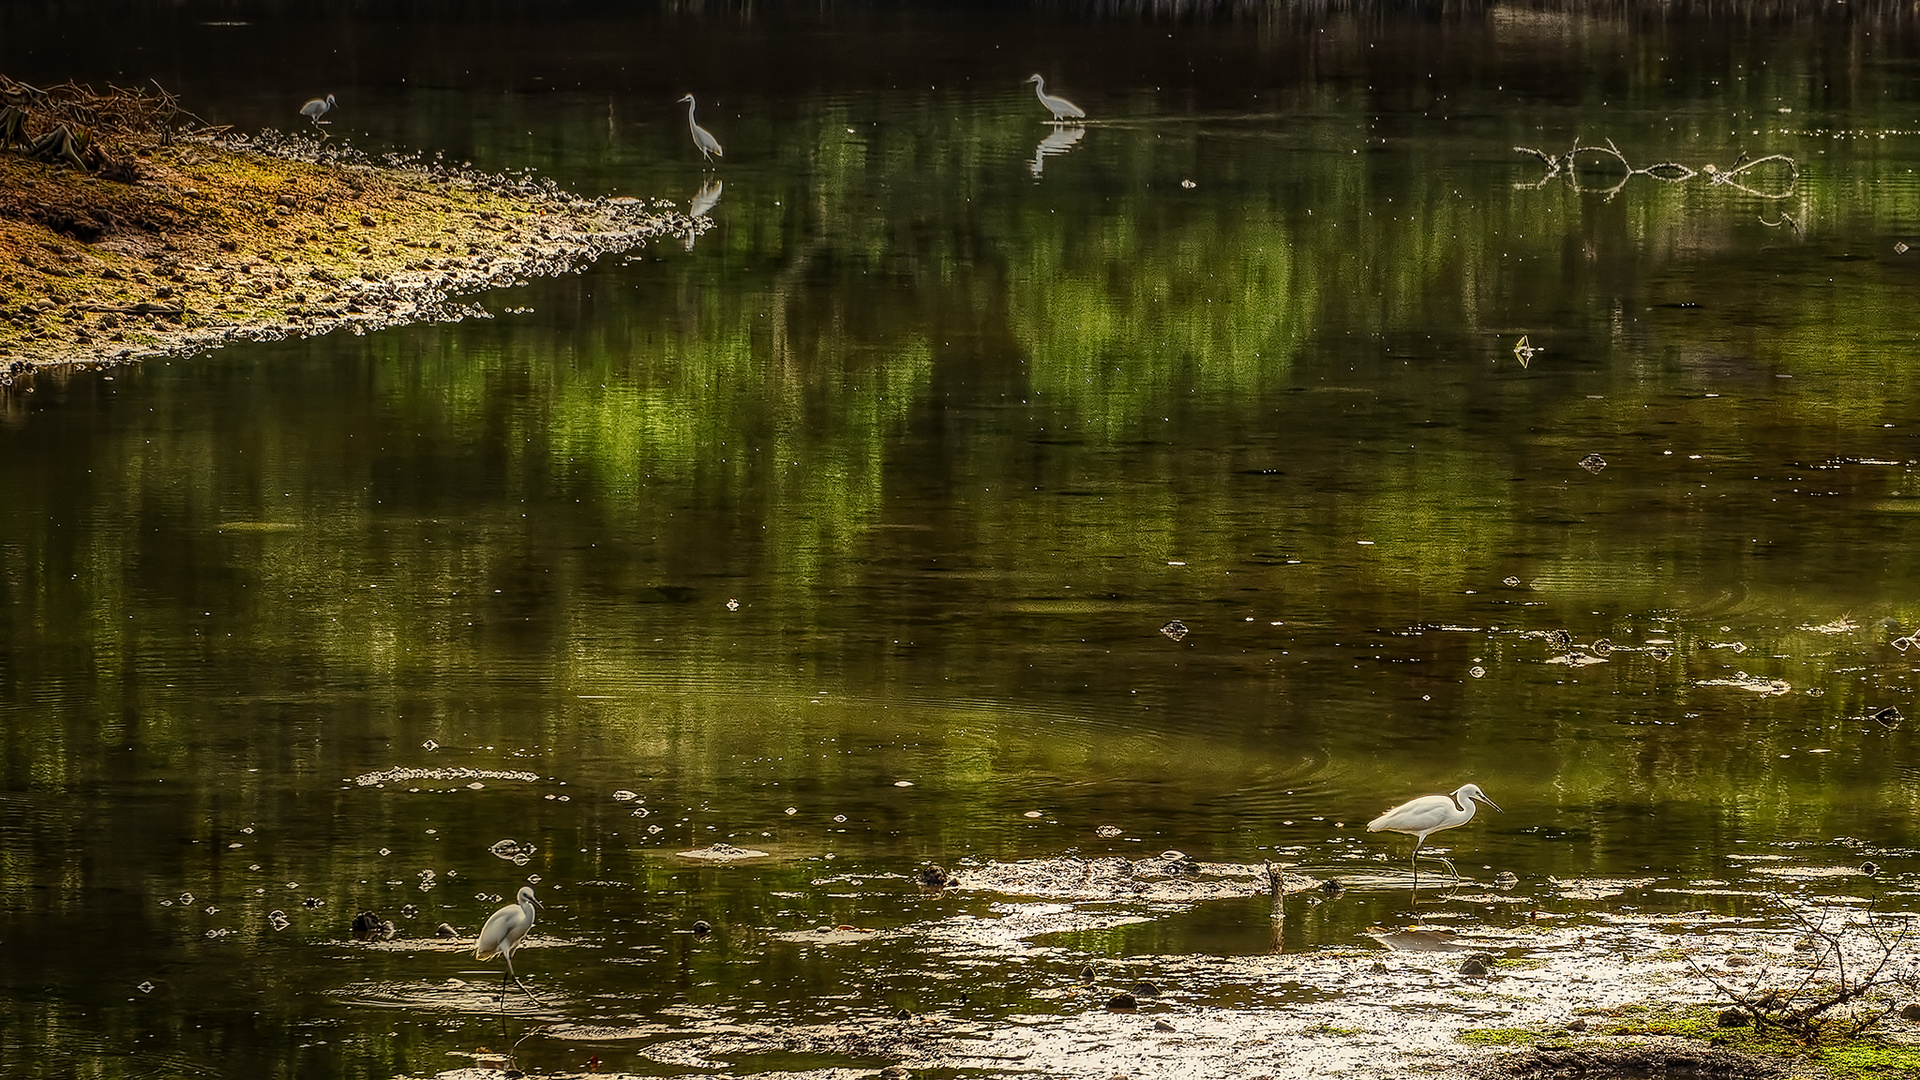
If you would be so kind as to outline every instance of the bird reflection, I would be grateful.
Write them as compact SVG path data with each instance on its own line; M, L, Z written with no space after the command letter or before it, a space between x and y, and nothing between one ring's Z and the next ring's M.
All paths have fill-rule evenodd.
M705 218L720 199L723 188L723 182L717 179L705 181L690 201L689 216L694 219ZM683 238L685 247L689 252L693 249L699 233L698 229L690 229Z
M1035 158L1029 164L1032 175L1038 178L1042 174L1045 159L1050 156L1064 155L1086 134L1086 128L1078 126L1064 127L1058 128L1040 141L1036 148Z
M690 216L696 218L706 216L720 199L724 185L722 181L715 179L705 182L691 200Z

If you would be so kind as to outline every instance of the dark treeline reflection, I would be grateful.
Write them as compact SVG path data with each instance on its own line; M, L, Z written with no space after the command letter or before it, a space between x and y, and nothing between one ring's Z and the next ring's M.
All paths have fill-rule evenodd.
M549 906L525 963L565 1019L600 1024L859 1019L936 1007L950 953L910 929L942 916L999 917L989 897L922 897L902 876L922 861L1183 852L1361 878L1403 867L1406 849L1360 827L1400 798L1476 780L1506 809L1447 837L1467 874L1513 871L1534 903L1562 903L1554 882L1602 877L1659 883L1614 904L1749 914L1782 890L1854 887L1822 872L1872 855L1905 888L1920 781L1911 747L1920 545L1913 544L1915 432L1913 29L1897 18L1780 26L1751 5L1715 20L1507 5L1457 11L1064 5L645 8L610 5L89 5L0 11L0 69L27 80L160 78L212 121L280 125L315 90L340 93L334 138L538 171L575 190L698 203L716 226L698 238L477 298L487 317L45 378L0 400L0 1014L0 1074L420 1076L499 1040L493 970L428 937L443 919L466 933L532 876ZM1223 905L1060 941L1063 971L1101 954L1266 951L1273 934L1258 906ZM1286 920L1287 949L1322 949L1407 914L1404 892L1361 886ZM1027 1008L1045 973L975 955L980 1017ZM883 949L822 954L785 935L836 925L909 927ZM1021 81L1037 69L1091 117L1056 128ZM673 99L691 89L727 157L701 161ZM400 922L399 948L354 943L347 928L362 907ZM718 842L770 851L767 861L718 867L674 855ZM583 1068L582 1045L538 1038L524 1052L540 1068ZM678 930L703 917L725 929L704 945Z

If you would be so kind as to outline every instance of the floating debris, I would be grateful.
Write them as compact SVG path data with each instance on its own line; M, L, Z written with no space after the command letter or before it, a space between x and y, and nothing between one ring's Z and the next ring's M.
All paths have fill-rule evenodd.
M1578 463L1581 468L1591 473L1597 473L1607 466L1605 459L1595 451L1583 457Z
M1890 729L1897 726L1903 718L1901 711L1896 706L1889 706L1871 713L1872 720L1884 727Z
M1183 623L1176 619L1164 624L1160 629L1161 633L1176 642L1180 641L1190 633L1189 628Z
M1695 684L1701 686L1726 686L1745 690L1769 696L1782 695L1792 692L1792 685L1786 681L1779 679L1771 679L1740 672L1731 678L1702 680Z
M639 796L635 792L625 789L615 790L611 797L615 800L622 802L636 800Z
M715 862L732 862L750 859L770 857L769 853L761 850L740 848L720 841L708 847L678 852L679 857Z
M1533 357L1544 350L1531 346L1528 335L1523 335L1515 345L1512 351L1523 368L1528 368Z
M1096 835L1102 838L1110 839L1120 837L1122 834L1123 830L1116 826L1110 825L1101 825L1095 831Z
M1563 880L1550 877L1549 882L1562 897L1568 899L1595 900L1621 895L1630 890L1647 888L1656 884L1657 879L1651 878L1625 879L1585 879Z
M962 864L955 887L965 890L1057 900L1096 901L1127 899L1180 903L1225 898L1271 895L1272 889L1266 865L1205 863L1190 859L1171 862L1158 857L1132 861L1117 855L1094 858L1064 857L1005 863ZM1295 893L1318 889L1322 882L1304 874L1280 873L1283 893Z
M1519 588L1522 584L1522 580L1517 576L1510 575L1502 580L1502 584L1509 588Z
M435 769L425 769L396 767L385 771L368 773L352 778L351 782L363 787L392 783L427 780L513 780L525 782L535 782L540 778L533 772L517 771L484 770L462 767Z

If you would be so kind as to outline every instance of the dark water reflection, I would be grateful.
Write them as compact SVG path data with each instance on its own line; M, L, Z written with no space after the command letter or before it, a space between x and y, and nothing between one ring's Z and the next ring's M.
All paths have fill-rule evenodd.
M523 957L549 1006L581 1024L1048 1009L1031 994L1087 961L1174 952L1261 953L1274 936L1263 899L1047 938L1039 969L923 938L830 950L785 936L820 925L925 926L994 912L988 897L920 894L897 875L927 861L1179 850L1369 881L1399 873L1406 846L1362 831L1385 805L1475 779L1508 809L1452 835L1462 870L1558 909L1744 907L1742 892L1858 890L1852 879L1779 875L1871 858L1909 881L1916 625L1914 289L1920 238L1910 23L1755 28L1567 18L1499 8L1470 18L1198 23L860 11L833 21L601 16L505 21L271 21L177 7L106 35L85 14L0 16L0 69L31 81L159 77L210 118L250 127L286 118L312 92L333 90L338 135L685 203L705 189L717 225L690 252L667 248L485 297L494 318L251 347L95 376L45 381L7 399L0 429L6 1072L387 1076L497 1045L495 971L419 940L443 919L468 933L530 874L551 906ZM1633 176L1610 197L1544 175L1536 157L1610 139L1637 166L1791 157L1734 185ZM1283 926L1289 949L1339 945L1406 917L1399 888L1354 888L1340 902L1302 906ZM1646 890L1587 901L1553 883L1594 877L1713 882L1706 896ZM1091 111L1085 128L1053 128L1020 82L1032 69ZM672 99L700 93L702 120L729 148L704 172ZM712 867L671 854L715 841L772 852L772 860ZM395 918L405 939L370 947L347 932L360 908ZM578 1065L586 1051L522 1049L543 1068ZM1579 184L1612 187L1607 160L1582 157ZM535 848L524 867L488 848L504 837ZM963 970L968 1002L924 972ZM1469 919L1512 917L1501 905L1457 904Z

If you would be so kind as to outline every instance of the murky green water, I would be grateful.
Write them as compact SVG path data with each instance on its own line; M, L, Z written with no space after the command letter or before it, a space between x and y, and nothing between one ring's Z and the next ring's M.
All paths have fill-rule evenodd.
M1048 939L1043 968L910 935L834 950L786 937L826 924L885 929L995 913L992 896L920 893L903 876L925 862L1182 851L1217 862L1284 861L1359 885L1288 919L1285 948L1323 950L1408 917L1404 838L1365 834L1366 819L1400 799L1476 780L1507 810L1440 838L1469 876L1518 875L1512 906L1435 901L1429 917L1509 919L1515 910L1743 908L1751 893L1862 888L1826 871L1877 859L1888 904L1905 905L1920 781L1913 745L1920 440L1920 161L1920 38L1910 20L1785 27L1577 19L1500 9L1473 17L1179 20L852 12L830 19L566 17L373 24L332 16L242 27L168 6L169 15L0 15L0 69L28 81L161 79L211 121L281 126L311 93L337 93L336 136L541 172L576 190L688 199L717 180L716 228L697 241L479 298L493 319L261 346L40 383L0 414L0 938L7 1074L376 1077L449 1068L498 1039L495 969L418 941L443 920L468 933L528 879L550 906L518 966L561 1020L627 1029L741 1019L853 1019L937 1008L977 1018L1054 1008L1036 989L1096 958L1271 950L1266 900L1219 903ZM649 1067L628 1041L529 1039L523 1065ZM1093 116L1085 128L1054 129L1021 79L1036 69ZM691 90L727 158L703 169L673 98ZM1589 151L1570 180L1514 146L1564 154L1578 140L1685 179ZM363 907L395 919L407 940L374 948L348 934ZM723 841L773 857L716 867L673 854ZM1595 901L1565 881L1652 881ZM506 837L533 848L523 866L489 851Z

